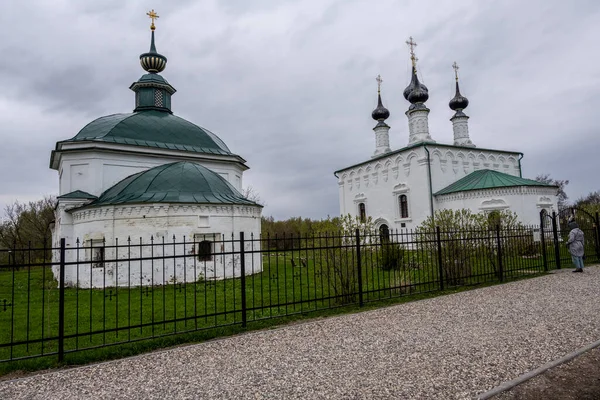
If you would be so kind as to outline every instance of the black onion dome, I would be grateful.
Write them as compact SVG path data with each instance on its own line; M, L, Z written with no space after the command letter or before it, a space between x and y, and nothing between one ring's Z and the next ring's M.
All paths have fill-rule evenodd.
M423 84L419 82L416 72L416 70L413 66L412 71L412 76L411 81L408 87L404 90L403 94L406 100L413 104L418 103L425 103L428 99L428 88Z
M151 43L150 52L146 53L140 55L140 63L144 70L151 73L157 73L161 72L166 68L167 58L156 51L154 36L154 31L153 29L151 39Z
M468 99L461 94L459 90L459 85L457 80L456 85L456 93L454 97L450 100L449 105L450 108L455 111L457 110L461 110L466 109L469 103Z
M389 118L390 114L389 110L382 105L382 102L380 94L378 94L378 103L377 107L372 113L372 117L373 119L378 121L382 121L388 118Z

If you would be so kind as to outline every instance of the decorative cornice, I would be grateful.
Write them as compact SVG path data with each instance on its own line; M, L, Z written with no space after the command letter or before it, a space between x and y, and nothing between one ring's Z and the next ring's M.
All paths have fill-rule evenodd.
M174 216L190 216L196 219L198 215L223 215L235 217L260 217L262 212L261 207L245 205L199 205L177 204L152 204L148 205L138 205L108 206L90 209L85 209L71 212L74 222L87 222L97 220L110 220L129 219L133 218L137 219L169 217Z

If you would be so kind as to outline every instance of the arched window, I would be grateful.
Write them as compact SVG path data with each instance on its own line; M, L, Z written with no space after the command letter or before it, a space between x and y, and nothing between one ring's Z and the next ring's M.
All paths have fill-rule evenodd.
M366 208L364 203L359 203L358 207L359 209L359 218L361 223L365 223L366 221Z
M388 242L389 240L389 228L386 224L382 224L379 228L379 230L380 238L381 242Z
M409 217L408 208L408 200L406 195L400 195L399 197L400 217L403 218L407 218Z
M198 247L197 256L199 261L212 261L212 242L207 240L205 240L198 243Z

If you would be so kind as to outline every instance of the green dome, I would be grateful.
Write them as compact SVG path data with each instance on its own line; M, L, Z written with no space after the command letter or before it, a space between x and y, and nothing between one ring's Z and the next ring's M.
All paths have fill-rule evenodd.
M66 142L89 141L97 141L158 148L224 155L232 155L231 151L221 139L213 133L192 123L170 113L152 110L123 114L115 114L98 118L87 125L74 137Z
M88 206L95 206L140 203L184 203L207 204L237 204L259 206L256 203L243 197L231 184L218 174L194 162L176 162L155 167L145 171L129 176L104 192Z

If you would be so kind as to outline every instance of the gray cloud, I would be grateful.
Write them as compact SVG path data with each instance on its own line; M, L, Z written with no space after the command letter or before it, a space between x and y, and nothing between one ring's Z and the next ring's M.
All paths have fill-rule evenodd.
M243 1L169 2L162 0L152 5L161 14L156 30L158 50L170 59L163 75L179 90L173 97L173 112L218 134L232 150L247 159L251 168L245 175L245 185L252 185L267 203L264 213L279 218L291 216L322 217L338 213L337 184L333 171L369 158L375 146L370 114L376 103L375 75L383 75L383 100L390 110L391 142L393 149L407 144L406 103L401 94L409 79L409 62L405 41L410 34L418 41L419 72L430 91L430 126L434 140L452 142L451 113L446 104L453 95L453 60L461 65L461 90L472 101L468 109L471 135L477 146L522 151L525 177L548 173L557 178L572 179L567 192L573 199L599 188L594 174L599 165L593 149L599 146L595 117L600 98L599 56L595 49L600 5L593 1L566 2L534 0L526 2L435 1L403 2L380 0L375 7L371 2L330 0L292 1ZM58 191L56 172L48 170L48 159L56 141L73 137L88 121L105 114L131 111L134 101L128 86L142 74L138 58L150 45L146 5L142 1L89 3L72 0L56 4L12 1L0 17L1 51L0 75L4 89L0 94L0 123L4 154L0 161L0 207L13 199L27 199Z

